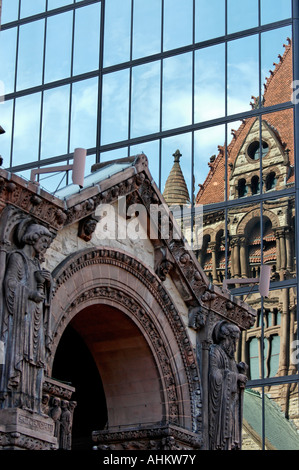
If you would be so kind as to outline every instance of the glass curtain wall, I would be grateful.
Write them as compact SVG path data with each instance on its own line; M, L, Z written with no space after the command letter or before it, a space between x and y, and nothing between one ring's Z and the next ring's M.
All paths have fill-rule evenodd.
M236 279L230 290L257 310L257 320L252 329L242 334L237 355L249 365L249 379L245 396L244 425L246 429L243 448L278 449L288 447L299 450L298 369L299 352L297 333L297 257L298 223L296 217L298 194L296 183L298 160L298 127L299 33L299 0L57 0L3 0L0 39L1 86L0 123L6 133L1 135L0 150L4 167L29 179L31 167L65 164L71 159L75 147L85 147L88 155L86 173L90 172L91 164L142 153L147 155L151 172L162 193L174 159L173 155L178 148L181 155L180 162L194 212L203 207L203 243L196 253L206 273L214 284L221 285L224 279ZM262 299L256 285L238 284L237 279L259 278L262 263L271 266L270 294ZM51 192L68 183L67 175L56 174L40 178L40 185ZM286 438L291 427L295 433L291 440ZM276 439L279 431L283 438Z

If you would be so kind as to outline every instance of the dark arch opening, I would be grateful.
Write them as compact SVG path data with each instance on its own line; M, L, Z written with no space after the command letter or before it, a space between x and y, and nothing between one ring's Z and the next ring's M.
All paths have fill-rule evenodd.
M91 450L93 444L91 436L92 431L103 429L107 422L107 410L106 401L101 378L98 369L90 352L86 344L78 332L69 324L65 330L59 343L55 356L52 373L53 378L69 383L73 386L76 390L72 397L77 403L74 413L73 427L72 432L72 450Z

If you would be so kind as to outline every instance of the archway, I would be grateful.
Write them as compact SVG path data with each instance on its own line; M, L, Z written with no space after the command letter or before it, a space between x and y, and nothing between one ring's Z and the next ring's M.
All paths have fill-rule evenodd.
M103 382L107 404L109 428L120 427L136 427L147 425L169 423L194 432L200 432L202 428L201 403L201 386L193 348L191 344L183 321L172 300L155 273L146 267L137 259L125 253L104 248L85 250L72 255L56 268L53 275L56 284L52 301L53 318L51 351L48 357L48 376L54 377L53 364L61 339L69 325L77 331L89 349ZM89 412L92 413L92 403L89 403Z
M63 333L56 352L53 367L53 377L69 382L77 389L72 398L78 403L74 413L73 432L73 449L91 449L92 445L91 435L92 431L125 427L155 424L164 420L165 414L163 395L157 369L151 351L139 329L123 312L111 306L99 303L82 309L72 320Z

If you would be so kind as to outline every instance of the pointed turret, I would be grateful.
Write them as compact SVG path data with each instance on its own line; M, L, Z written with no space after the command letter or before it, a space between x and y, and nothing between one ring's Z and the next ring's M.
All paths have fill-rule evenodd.
M190 204L190 199L188 190L187 186L180 164L180 159L182 155L179 150L175 150L177 151L173 154L174 158L174 163L166 182L163 194L166 202L169 206L182 205Z

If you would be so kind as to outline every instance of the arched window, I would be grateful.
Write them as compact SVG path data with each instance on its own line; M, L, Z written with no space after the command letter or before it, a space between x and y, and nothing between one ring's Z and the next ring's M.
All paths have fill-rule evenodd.
M248 191L248 189L246 185L246 180L244 179L242 179L238 181L238 197L241 198L241 197L245 197Z
M263 158L268 152L269 150L269 148L268 144L264 141L262 141L262 148L260 153L260 142L258 141L253 141L249 146L247 150L247 153L249 157L253 160L258 160L260 157L260 155L261 153Z
M260 186L259 177L256 175L252 177L251 182L251 187L252 195L258 194L260 191Z
M266 182L266 191L267 191L271 190L275 188L276 184L277 181L275 172L271 172L267 175Z

